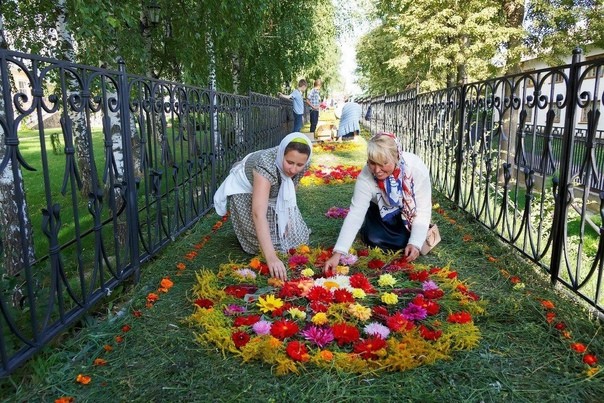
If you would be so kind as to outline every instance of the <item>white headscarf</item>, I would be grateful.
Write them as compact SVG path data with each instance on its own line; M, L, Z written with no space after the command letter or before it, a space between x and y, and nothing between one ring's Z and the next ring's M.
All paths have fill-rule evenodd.
M283 172L283 162L286 147L295 139L305 143L310 147L310 153L306 165L307 167L310 163L312 152L312 144L308 137L304 134L299 132L293 132L288 135L280 142L275 162L277 168L281 176L281 183L277 198L275 209L277 216L277 220L280 238L283 238L288 224L290 220L290 214L293 213L297 205L295 186L292 179Z

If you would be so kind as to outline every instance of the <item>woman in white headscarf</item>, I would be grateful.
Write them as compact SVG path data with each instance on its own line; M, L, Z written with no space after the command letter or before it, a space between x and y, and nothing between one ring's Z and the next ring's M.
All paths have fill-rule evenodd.
M304 133L294 132L285 137L277 147L253 152L234 165L229 175L221 185L214 196L215 211L220 215L225 215L227 211L227 200L230 206L231 220L240 245L248 253L255 255L260 249L265 257L271 276L286 280L286 268L277 255L277 251L285 252L308 242L310 231L303 219L297 206L296 195L296 187L308 169L312 152L312 144Z
M407 261L413 261L419 256L429 228L431 217L431 183L428 169L419 156L408 152L403 152L396 136L391 133L380 133L369 140L367 147L368 158L367 164L362 170L356 181L349 212L343 224L331 258L325 263L324 270L328 272L336 268L342 255L347 254L359 230L361 239L366 245L392 251L402 250Z

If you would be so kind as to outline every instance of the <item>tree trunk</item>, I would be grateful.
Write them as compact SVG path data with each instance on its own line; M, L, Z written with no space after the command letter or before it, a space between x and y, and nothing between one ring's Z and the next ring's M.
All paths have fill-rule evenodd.
M241 104L238 99L236 102L236 107L235 111L233 115L233 123L235 138L236 143L243 143L245 139L244 130L244 123L243 119L244 113L241 108ZM233 89L233 94L238 94L239 87L240 83L240 61L237 55L233 54L232 59L232 67Z
M0 208L2 212L0 216L0 251L3 257L1 275L15 276L20 273L23 267L30 264L35 259L31 223L29 219L24 187L20 167L14 167L12 158L8 156L8 163L0 173ZM4 138L8 135L0 125L0 162L6 158L7 148ZM2 81L0 81L0 121L6 121L4 95L5 97ZM4 34L3 16L0 9L0 48L7 48L7 43ZM21 193L22 197L20 204L17 195ZM23 232L21 228L20 214L23 221Z
M216 150L220 150L222 147L222 141L218 127L217 97L216 94L216 60L214 43L209 31L206 35L206 44L209 57L209 87L213 95L211 101L211 117L213 124L213 129L214 145ZM220 156L220 152L215 153Z
M91 138L88 133L84 111L76 111L69 109L67 112L73 126L73 140L76 152L76 156L81 182L80 192L86 197L93 191L93 185L98 182L92 176L96 174L96 168L94 159L91 153ZM68 17L67 13L66 0L58 0L56 5L57 17L56 26L58 41L56 52L56 57L70 62L75 63L74 39L67 25ZM64 96L75 96L79 95L79 85L78 80L72 77L67 79L67 84L68 92Z

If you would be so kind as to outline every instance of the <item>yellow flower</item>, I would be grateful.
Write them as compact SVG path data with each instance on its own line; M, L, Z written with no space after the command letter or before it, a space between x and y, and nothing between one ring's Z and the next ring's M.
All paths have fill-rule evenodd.
M318 312L313 316L311 320L313 324L320 326L326 324L328 321L327 314L323 312Z
M305 245L301 245L298 249L299 253L305 254L309 254L310 253L310 249L309 246Z
M257 305L263 313L271 312L282 307L284 302L280 299L275 297L275 296L271 294L264 297L259 297Z
M309 268L306 268L301 271L302 276L307 277L311 277L315 274L313 270Z
M398 297L396 294L392 293L384 293L383 295L382 293L381 300L382 302L389 305L393 305L397 303L398 301Z
M306 319L306 313L297 308L290 308L288 311L289 314L295 319L299 319L303 320Z
M384 274L379 277L378 281L378 285L382 287L387 287L385 286L393 287L396 283L396 279L390 274Z
M327 350L322 350L319 352L319 356L325 361L331 361L334 357L333 353L331 351Z
M348 309L349 313L362 321L364 321L368 320L371 316L371 309L362 305L355 303L356 304L351 304Z
M353 297L356 299L361 299L365 298L366 294L363 289L359 288L353 288L352 293Z
M349 272L349 268L348 266L340 265L336 267L336 274L343 275L347 275Z

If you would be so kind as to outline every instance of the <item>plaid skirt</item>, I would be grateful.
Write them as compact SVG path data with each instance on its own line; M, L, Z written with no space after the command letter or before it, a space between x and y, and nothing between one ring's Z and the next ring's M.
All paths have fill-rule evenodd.
M237 194L229 196L230 220L232 223L235 233L242 248L246 252L252 254L256 254L260 251L260 247L256 233L251 210L252 202L252 194ZM267 217L271 240L276 251L286 252L292 248L296 248L301 245L308 244L309 236L311 232L302 217L297 206L291 218L283 240L280 239L278 229L277 219L275 211L275 201L270 198L267 213Z

